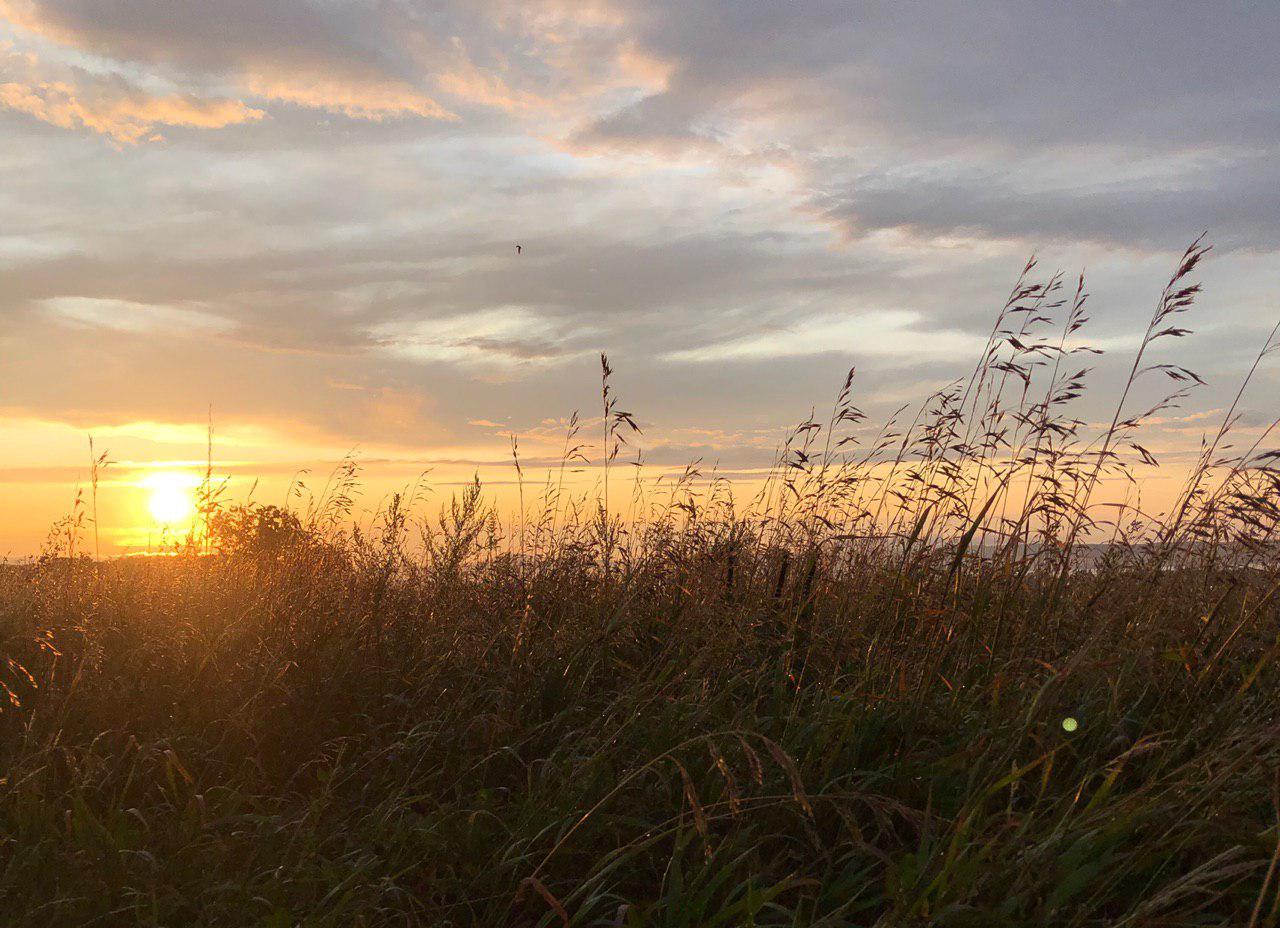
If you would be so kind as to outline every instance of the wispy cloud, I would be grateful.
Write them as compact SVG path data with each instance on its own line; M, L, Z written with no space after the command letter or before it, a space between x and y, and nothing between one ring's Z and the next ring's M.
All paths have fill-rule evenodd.
M52 316L62 321L76 325L105 329L123 333L142 334L161 333L186 336L230 332L235 326L230 320L198 309L132 302L123 300L74 296L47 299L42 302L43 309Z
M154 0L104 6L73 0L0 0L0 25L6 20L19 34L70 57L89 58L171 77L202 97L224 87L262 104L279 103L326 111L353 119L378 122L399 118L452 121L459 118L455 106L514 112L536 109L546 113L587 113L597 106L596 98L640 86L652 90L660 86L665 69L624 34L629 17L608 3L564 5L554 2L476 4L459 0L434 4L404 3L319 4L306 0L214 0L196 5Z
M984 342L981 336L958 331L926 327L920 312L890 310L855 314L831 314L812 316L787 325L771 325L751 334L711 344L668 352L665 357L669 361L694 363L728 361L742 361L836 353L852 357L922 361L948 357L972 355L982 350Z
M524 307L505 306L452 317L388 322L375 327L370 334L383 351L412 360L479 365L532 365L552 362L574 352L572 341L560 326Z
M458 117L428 95L401 83L372 81L358 82L310 74L302 75L261 73L252 75L246 80L246 89L254 96L310 108L334 111L352 118L379 121L386 118L412 116L430 119L454 120Z
M24 113L46 123L65 129L83 129L106 136L121 144L132 144L159 137L158 133L167 126L212 129L261 120L265 113L238 100L223 98L202 98L189 94L148 92L116 74L95 74L80 68L43 68L35 55L9 53L0 60L0 77L9 78L0 83L0 107Z

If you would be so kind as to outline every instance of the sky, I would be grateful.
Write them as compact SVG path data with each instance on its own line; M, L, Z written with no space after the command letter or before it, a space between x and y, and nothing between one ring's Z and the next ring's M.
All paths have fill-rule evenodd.
M1031 253L1046 271L1086 272L1093 308L1090 339L1107 349L1098 381L1114 383L1182 249L1204 230L1214 246L1189 338L1175 349L1207 382L1192 410L1157 429L1151 443L1165 451L1192 443L1229 397L1280 310L1280 5L1272 3L1019 0L920 3L728 0L271 0L0 0L0 556L30 555L87 480L88 436L115 461L102 485L107 552L137 550L156 530L140 516L150 480L203 462L212 421L217 464L239 493L279 502L300 470L317 482L347 452L360 456L373 499L426 470L440 495L479 472L495 487L510 484L510 433L533 465L554 458L569 414L598 408L599 351L609 351L619 397L641 425L647 461L676 468L695 458L741 474L767 464L785 429L829 402L855 364L858 403L874 418L970 370L998 308ZM1264 368L1244 406L1247 422L1260 423L1280 378Z

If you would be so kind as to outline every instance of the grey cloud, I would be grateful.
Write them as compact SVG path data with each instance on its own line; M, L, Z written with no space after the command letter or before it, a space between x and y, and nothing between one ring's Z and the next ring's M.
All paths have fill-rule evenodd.
M861 3L826 0L802 5L723 0L697 3L635 4L633 10L649 48L680 63L675 92L723 101L738 98L763 83L819 83L827 125L839 132L831 116L875 118L897 136L998 139L1016 144L1092 140L1150 143L1218 141L1224 132L1244 142L1272 141L1280 124L1280 109L1271 90L1280 82L1280 64L1273 52L1280 35L1280 17L1273 8L1252 3L1077 2Z
M1080 178L1071 184L1040 190L1021 189L993 164L963 177L938 178L882 172L858 176L815 196L814 207L856 236L884 228L907 228L924 235L963 233L1043 242L1088 240L1173 250L1207 228L1219 248L1280 248L1280 162L1270 152L1214 159L1180 171L1173 177L1146 176L1135 179Z
M0 26L6 17L22 34L158 77L204 95L227 85L255 100L311 107L373 120L402 116L452 120L460 111L483 118L486 111L577 110L580 97L603 94L645 79L643 65L608 15L593 20L590 9L540 2L450 0L438 4L405 0L215 0L197 4L136 0L104 5L83 0L0 0Z
M408 73L407 63L397 55L399 44L383 44L376 40L387 37L395 5L363 2L346 4L286 0L264 3L253 0L221 0L205 3L174 3L139 0L104 4L81 0L6 0L0 7L13 19L56 40L68 40L99 55L133 61L222 70L253 61L270 61L289 66L340 65L343 69L386 73L402 77Z
M1169 247L1174 240L1209 225L1225 247L1246 243L1272 246L1280 229L1275 151L1280 144L1280 56L1280 10L1244 3L869 3L825 2L798 4L724 2L636 4L632 9L647 49L677 64L668 89L592 122L574 137L583 145L621 150L704 149L719 146L726 161L756 152L784 151L820 211L856 228L912 227L931 233L991 234L1040 240L1074 237ZM1115 155L1084 184L1045 192L1021 190L1004 178L1010 166L1032 157L1084 162L1101 150ZM1201 164L1187 163L1178 175L1125 184L1123 162L1200 152L1207 155ZM945 156L956 170L947 178L920 177L921 171Z

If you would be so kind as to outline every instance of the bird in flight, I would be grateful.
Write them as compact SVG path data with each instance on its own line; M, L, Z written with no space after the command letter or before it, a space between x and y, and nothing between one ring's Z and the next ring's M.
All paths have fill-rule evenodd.
M515 246L517 254L521 254L522 252L522 245L518 244Z

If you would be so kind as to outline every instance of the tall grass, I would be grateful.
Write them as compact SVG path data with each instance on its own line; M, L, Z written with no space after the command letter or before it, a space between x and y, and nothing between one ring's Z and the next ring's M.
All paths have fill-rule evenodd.
M1105 426L1089 427L1079 412L1091 380L1086 287L1025 268L971 374L872 429L859 408L851 370L829 415L799 424L753 500L693 465L673 481L637 490L627 519L613 495L573 498L565 470L612 461L637 424L618 404L608 359L602 358L601 448L586 447L577 415L530 513L517 441L511 449L521 484L519 517L504 520L475 484L428 518L412 493L393 498L370 530L350 525L359 471L349 461L307 505L229 505L208 470L198 529L176 557L101 561L82 555L83 507L58 526L43 559L0 573L5 710L0 718L0 922L16 926L83 925L1274 925L1278 914L1280 567L1280 476L1266 430L1240 441L1239 394L1163 516L1142 508L1141 474L1158 465L1141 432L1202 382L1188 367L1150 360L1199 292L1191 278L1207 250L1196 242L1174 268Z

